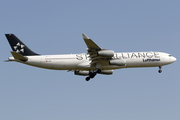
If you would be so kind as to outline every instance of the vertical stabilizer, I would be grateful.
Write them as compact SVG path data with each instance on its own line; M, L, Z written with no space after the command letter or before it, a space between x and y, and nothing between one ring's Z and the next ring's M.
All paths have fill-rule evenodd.
M40 55L36 53L31 50L21 41L13 34L5 34L6 37L13 51L18 53L24 56L27 56L38 55Z

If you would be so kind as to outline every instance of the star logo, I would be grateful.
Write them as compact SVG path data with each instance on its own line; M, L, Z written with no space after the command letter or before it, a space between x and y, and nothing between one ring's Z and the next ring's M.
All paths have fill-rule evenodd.
M26 47L22 44L19 43L19 42L15 45L17 46L14 46L15 51L19 53L21 52L24 53L24 47Z

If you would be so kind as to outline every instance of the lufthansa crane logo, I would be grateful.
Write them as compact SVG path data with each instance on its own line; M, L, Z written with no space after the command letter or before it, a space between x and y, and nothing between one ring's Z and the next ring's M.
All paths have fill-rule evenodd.
M15 45L17 46L14 46L15 51L19 53L21 52L24 53L24 47L26 47L22 44L19 43L19 42Z

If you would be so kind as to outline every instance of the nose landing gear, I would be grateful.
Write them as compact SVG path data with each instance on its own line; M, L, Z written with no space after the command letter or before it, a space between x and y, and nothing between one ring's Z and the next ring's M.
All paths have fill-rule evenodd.
M158 72L161 73L162 72L161 68L163 67L159 66L159 68Z

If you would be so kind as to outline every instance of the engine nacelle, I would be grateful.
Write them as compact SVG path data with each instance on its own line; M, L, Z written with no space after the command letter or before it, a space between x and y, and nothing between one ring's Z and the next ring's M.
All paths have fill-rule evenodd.
M88 76L90 72L88 71L74 71L74 73L75 75ZM113 70L101 70L102 71L98 74L110 75L113 74Z
M97 54L100 56L109 57L113 57L114 55L114 51L112 50L101 50L100 52L99 50Z
M74 71L75 76L76 75L87 76L89 75L89 71Z
M113 59L115 60L111 60L110 59L109 64L112 65L125 66L126 63L124 59Z
M113 74L113 70L101 70L101 73L98 74L102 74L107 75L112 75Z

